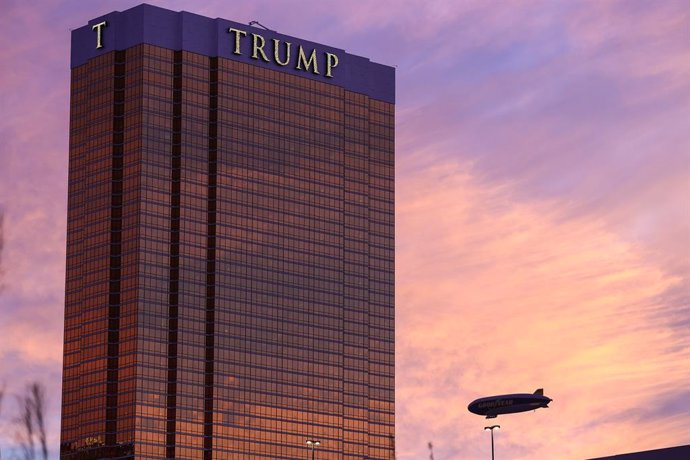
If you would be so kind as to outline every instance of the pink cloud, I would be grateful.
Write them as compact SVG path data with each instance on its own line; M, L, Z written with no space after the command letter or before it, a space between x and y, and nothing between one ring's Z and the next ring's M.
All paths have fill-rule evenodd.
M690 442L688 379L687 299L690 250L688 235L690 139L687 133L690 64L685 11L681 2L556 4L552 2L503 2L500 8L483 1L288 2L277 7L273 1L219 2L153 1L164 7L245 21L256 19L282 32L336 45L381 62L398 65L398 406L399 460L425 457L426 441L434 440L437 460L486 456L488 443L483 420L466 412L467 402L485 393L527 391L542 385L554 400L552 409L503 418L496 445L514 458L579 458ZM14 381L12 391L20 391L25 379L39 378L50 383L53 431L57 434L62 326L66 181L69 30L100 14L140 3L128 1L9 2L0 17L1 105L5 115L0 122L0 206L5 212L4 288L0 293L0 380Z
M403 177L398 191L398 394L398 433L399 460L421 457L427 440L433 440L440 458L458 458L472 455L489 447L482 429L486 421L466 411L468 402L482 395L532 391L541 386L554 401L551 409L500 418L502 454L512 458L583 458L670 445L690 439L690 414L645 420L636 416L668 395L681 394L689 378L690 337L655 315L660 295L679 281L645 259L638 249L607 229L603 221L589 218L565 219L557 201L516 202L510 186L480 184L460 163L446 163Z

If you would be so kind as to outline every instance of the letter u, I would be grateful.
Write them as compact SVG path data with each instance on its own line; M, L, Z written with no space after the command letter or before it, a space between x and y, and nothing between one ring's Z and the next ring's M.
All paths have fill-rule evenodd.
M284 61L280 61L280 50L279 52L280 44L280 40L276 39L273 39L274 49L274 61L278 64L282 66L286 66L290 62L291 42L285 42L286 46L286 57Z

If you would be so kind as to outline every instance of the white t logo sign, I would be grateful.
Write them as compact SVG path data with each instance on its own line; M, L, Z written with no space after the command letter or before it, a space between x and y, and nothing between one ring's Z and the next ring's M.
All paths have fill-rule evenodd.
M108 22L104 21L103 22L96 24L92 26L92 30L96 31L97 33L97 44L96 49L99 49L103 47L102 32L103 27L107 27L107 23Z

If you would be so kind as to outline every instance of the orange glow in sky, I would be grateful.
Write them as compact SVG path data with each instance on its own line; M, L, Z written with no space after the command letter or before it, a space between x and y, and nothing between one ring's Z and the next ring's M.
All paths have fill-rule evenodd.
M690 67L687 2L608 1L586 2L450 0L343 2L316 0L273 2L268 0L191 2L176 0L150 4L248 23L254 19L283 33L333 45L397 68L396 187L396 443L398 460L428 458L427 442L433 441L435 460L490 458L489 423L502 425L495 435L497 459L581 459L690 443ZM58 447L63 315L69 101L69 31L108 11L127 9L139 2L62 0L29 2L4 1L0 18L0 210L3 214L4 247L0 255L0 378L9 393L21 393L26 381L39 380L48 386L50 442L54 453ZM466 411L470 400L494 394L532 392L539 387L553 400L549 408L487 420ZM15 408L7 397L0 413L0 449L14 443L8 426Z

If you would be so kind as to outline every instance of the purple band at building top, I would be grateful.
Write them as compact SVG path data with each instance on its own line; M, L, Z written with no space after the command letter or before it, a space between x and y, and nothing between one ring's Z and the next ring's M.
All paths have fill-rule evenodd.
M343 50L219 18L213 19L187 12L176 12L147 4L143 4L122 12L113 12L92 20L87 25L72 31L71 68L76 67L99 55L115 50L124 50L136 45L144 43L174 50L183 50L211 57L223 57L339 86L351 91L361 93L378 100L395 103L395 68L372 62L366 58L349 54ZM296 68L299 46L303 50L305 59L310 58L311 51L316 49L319 75L308 70ZM281 40L281 60L286 59L285 42L292 43L290 65L280 65L273 61L273 39ZM252 59L254 33L265 39L265 53L270 59L266 63L259 54L259 59ZM332 67L332 78L326 77L327 52L338 57L330 58L332 65L337 58L337 65ZM93 28L104 21L107 25L99 27L101 35L101 48L97 48L98 31ZM236 38L240 38L240 54L235 54ZM246 36L240 32L229 33L230 27L245 32Z

